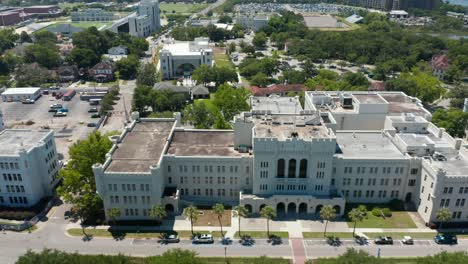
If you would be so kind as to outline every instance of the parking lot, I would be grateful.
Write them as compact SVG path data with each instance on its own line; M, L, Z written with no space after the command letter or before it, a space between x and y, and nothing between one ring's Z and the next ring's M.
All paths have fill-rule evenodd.
M213 244L193 244L191 240L182 240L178 243L161 244L160 239L132 239L132 245L160 245L164 246L179 245L188 246L192 245L195 247L223 247L227 246L232 247L244 247L267 246L289 246L289 239L282 239L282 243L279 245L273 245L266 240L268 239L255 239L255 243L251 246L245 246L239 243L238 239L234 239L231 244L227 245L223 244L218 240L215 240Z
M356 242L353 240L347 239L349 240L343 239L340 244L339 247L347 247L352 246L361 247L370 246L389 247L402 246L406 247L419 246L425 246L438 245L432 240L422 240L414 239L414 245L406 245L400 240L394 240L392 245L379 245L375 244L372 240L369 240L369 243L365 245L361 245ZM324 239L312 239L308 240L304 240L304 246L307 247L326 246L330 246L326 240Z
M92 119L91 114L87 112L90 107L88 101L80 101L78 92L69 102L62 99L56 99L51 95L43 95L33 104L23 104L20 102L1 102L0 107L4 116L4 122L8 128L25 129L53 129L55 133L57 148L58 153L63 154L58 157L68 159L68 148L79 139L84 139L94 128L86 126L91 122L98 122L97 118ZM53 117L54 113L49 111L50 104L58 103L69 109L67 116L61 117ZM65 93L67 89L62 89L61 92Z

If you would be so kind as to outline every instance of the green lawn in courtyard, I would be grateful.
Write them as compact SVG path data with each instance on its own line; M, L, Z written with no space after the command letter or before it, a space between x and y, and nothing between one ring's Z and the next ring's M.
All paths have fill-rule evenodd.
M217 107L213 102L215 94L210 94L210 99L197 99L193 102L196 104L200 104L198 103L203 102L206 106L211 112L216 112L218 111Z
M372 215L371 211L367 211L367 218L361 222L357 222L356 228L416 228L415 224L407 212L403 211L392 212L392 216L384 218ZM354 222L349 221L347 223L350 228L354 227Z

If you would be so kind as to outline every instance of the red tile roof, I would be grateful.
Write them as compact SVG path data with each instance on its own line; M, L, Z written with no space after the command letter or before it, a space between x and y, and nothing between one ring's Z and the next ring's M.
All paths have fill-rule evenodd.
M445 54L441 54L443 55L436 55L432 57L431 65L433 69L443 70L447 70L449 67L449 63L448 56Z
M289 92L299 92L306 91L307 89L306 85L300 84L287 84L285 85L273 85L265 88L261 88L257 86L252 86L251 85L250 90L253 96L268 96L272 94L275 94L282 95Z

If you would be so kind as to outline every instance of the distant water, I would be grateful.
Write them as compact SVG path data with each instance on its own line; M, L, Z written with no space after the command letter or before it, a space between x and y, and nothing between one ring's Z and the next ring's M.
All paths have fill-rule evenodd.
M447 0L449 3L454 4L460 5L468 7L468 0Z

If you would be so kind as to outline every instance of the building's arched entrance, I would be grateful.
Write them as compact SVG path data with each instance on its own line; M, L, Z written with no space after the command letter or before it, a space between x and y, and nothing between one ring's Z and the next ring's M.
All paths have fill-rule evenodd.
M322 210L323 205L318 205L316 208L315 212L316 214L320 214L321 208Z
M246 204L245 207L247 209L248 213L252 213L252 206L250 204Z
M334 208L337 215L341 214L341 207L337 205L332 208Z
M285 204L281 202L277 204L277 206L276 210L278 215L285 214Z
M288 204L288 214L295 214L296 212L297 207L295 203L292 202Z
M193 64L187 63L185 63L176 68L176 76L180 76L187 77L191 76L192 72L194 71L195 67Z
M300 203L299 205L298 212L299 210L299 214L307 214L307 204L305 203Z
M265 204L261 204L259 208L259 212L261 212L261 211L266 205Z
M409 192L406 194L405 201L406 202L411 202L412 198L412 194L413 193Z
M165 206L165 210L168 215L171 214L175 213L174 212L174 206L171 204L166 204Z

